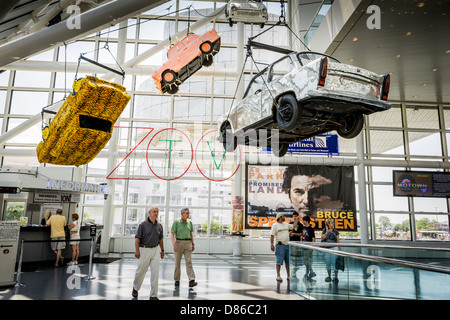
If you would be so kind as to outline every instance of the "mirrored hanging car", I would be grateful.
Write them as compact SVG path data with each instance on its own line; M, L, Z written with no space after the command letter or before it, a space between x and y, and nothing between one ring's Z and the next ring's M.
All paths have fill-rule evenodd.
M201 36L191 33L169 49L167 53L168 61L152 75L156 87L162 94L166 93L173 94L177 92L180 85L203 66L210 66L213 62L213 56L219 52L221 43L221 38L217 33L215 29L212 29Z
M363 128L365 115L390 109L390 105L387 101L390 85L390 74L381 75L355 66L341 63L332 57L323 54L311 52L289 53L270 65L252 78L242 100L233 105L228 113L224 115L218 120L219 136L226 150L234 150L237 144L255 144L271 147L271 143L278 144L277 148L272 147L274 154L281 157L286 154L289 144L320 134L336 130L341 137L350 139L356 137ZM268 144L258 141L259 137L264 137L267 133ZM255 130L257 134L250 135L251 130ZM267 130L263 136L261 130Z
M131 98L126 92L126 88L121 85L91 76L87 76L73 82L73 94L69 95L48 126L43 127L43 141L39 143L36 150L39 162L60 165L69 165L78 166L86 164L93 160L108 142L111 138L114 124Z
M227 5L225 13L227 19L231 28L235 22L253 23L258 24L263 28L268 19L268 14L267 9L263 2L259 0L230 0Z

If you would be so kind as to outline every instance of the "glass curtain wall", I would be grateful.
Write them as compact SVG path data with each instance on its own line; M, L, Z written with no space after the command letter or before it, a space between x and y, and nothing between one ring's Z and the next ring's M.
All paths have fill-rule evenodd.
M227 71L206 76L194 75L181 86L177 95L161 95L156 91L151 75L126 75L124 85L131 96L131 100L117 123L118 137L116 167L113 172L107 172L107 159L98 157L83 168L85 181L95 183L105 183L107 176L114 178L115 186L112 214L112 237L132 237L139 222L145 217L150 206L158 206L166 232L183 207L190 207L197 237L215 237L229 235L232 216L232 178L218 183L204 177L204 170L217 170L211 162L200 161L176 180L164 179L167 169L167 156L148 160L145 156L148 147L156 152L167 148L167 142L149 143L156 134L172 130L189 137L194 149L205 134L216 127L216 119L228 110L234 98L239 73L237 69L237 55L242 53L237 52L237 26L230 27L223 17L194 32L201 35L213 26L222 37L221 52L215 56L213 65L208 70ZM367 166L366 181L370 230L370 240L449 241L449 212L447 199L413 199L392 197L392 170L438 170L436 163L448 161L448 144L450 129L450 105L408 105L400 103L388 111L367 117L364 132L365 159L378 161L381 165ZM5 133L41 112L42 108L65 98L76 75L70 72L8 70L0 73L0 131ZM200 1L172 1L128 20L125 62L137 56L223 6L226 2ZM47 62L76 64L81 53L92 59L108 64L115 64L114 58L103 48L107 43L112 53L116 53L118 40L118 26L111 27L83 39L29 58L30 62ZM41 138L41 123L27 129L3 145L0 165L5 167L26 168L41 166L33 153ZM85 218L102 224L104 196L85 195L80 208ZM254 40L288 48L296 40L284 26L276 26ZM255 49L253 56L257 64L247 60L243 81L247 84L255 73L278 58L277 54ZM244 39L258 34L279 21L280 1L265 2L269 12L269 21L262 30L259 25L244 25ZM356 139L339 139L340 158L356 158ZM166 49L142 61L138 66L159 68L166 60ZM412 168L389 166L389 160L419 161L430 166ZM270 236L268 231L251 231L248 236L255 238ZM342 238L360 238L360 232L342 233ZM225 177L233 168L224 166L220 169Z

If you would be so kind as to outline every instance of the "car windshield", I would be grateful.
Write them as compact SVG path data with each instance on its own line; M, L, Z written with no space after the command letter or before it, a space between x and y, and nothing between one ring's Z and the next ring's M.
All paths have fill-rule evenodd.
M332 57L325 54L318 53L314 52L299 52L297 55L297 56L299 60L302 65L305 65L313 61L322 57L327 57L339 63L340 62L336 59Z

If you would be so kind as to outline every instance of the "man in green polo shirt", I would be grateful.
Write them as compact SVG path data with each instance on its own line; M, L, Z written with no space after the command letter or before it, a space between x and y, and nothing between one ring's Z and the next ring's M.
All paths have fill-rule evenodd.
M182 256L184 255L185 259L186 269L189 281L189 287L193 287L197 285L197 282L195 280L195 275L192 264L191 254L194 250L193 230L193 226L192 222L189 218L190 212L188 208L181 209L181 218L175 220L172 226L171 231L171 238L175 255L175 267L174 274L175 286L179 286L180 282L181 268L180 270Z

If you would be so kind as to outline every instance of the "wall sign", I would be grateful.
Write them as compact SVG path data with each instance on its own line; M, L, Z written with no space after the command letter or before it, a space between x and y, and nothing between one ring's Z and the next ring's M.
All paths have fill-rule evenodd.
M301 165L279 166L247 165L246 180L246 187L245 226L249 229L269 229L276 220L276 214L283 212L286 221L291 219L294 211L298 212L301 218L306 215L310 217L312 227L316 230L322 230L325 226L326 219L331 218L335 220L335 228L340 231L357 231L354 171L353 166L323 166Z
M430 197L450 197L450 172L438 172L416 171L393 171L393 195L396 196Z

